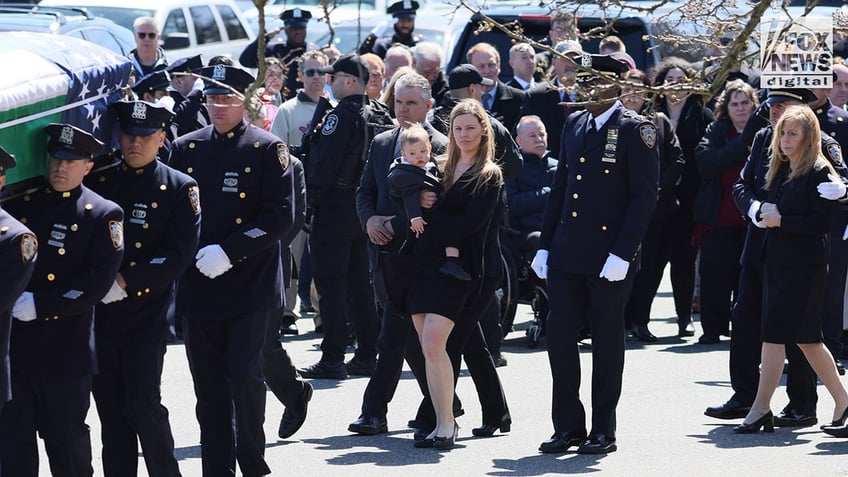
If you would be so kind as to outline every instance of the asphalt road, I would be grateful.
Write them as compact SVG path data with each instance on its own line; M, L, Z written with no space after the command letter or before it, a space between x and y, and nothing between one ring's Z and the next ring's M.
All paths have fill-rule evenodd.
M267 439L266 458L274 475L344 476L530 476L552 474L631 476L848 476L848 441L829 437L815 427L791 430L779 427L774 434L736 435L730 429L740 421L720 421L702 415L706 406L723 403L731 394L728 378L729 341L725 337L720 345L699 345L696 338L678 338L669 284L664 282L653 307L651 329L661 339L651 345L628 339L623 391L618 411L617 452L604 456L539 454L537 445L552 434L550 419L551 380L544 339L539 349L528 349L523 331L531 320L528 307L521 305L515 331L508 336L503 351L509 365L499 369L511 410L513 431L490 438L474 438L470 430L480 424L480 411L472 381L464 371L457 388L467 414L457 420L461 426L457 447L449 452L412 448L412 430L405 428L421 397L409 370L405 371L393 402L389 406L389 434L368 437L349 434L346 426L357 417L367 378L354 378L342 382L318 380L306 424L291 440L282 441L275 438L282 407L269 391L265 427ZM195 401L183 345L169 345L162 382L163 402L169 408L181 470L184 476L200 476L199 430L194 415ZM300 336L286 339L284 344L297 366L313 364L319 357L319 335L314 334L311 320L299 320ZM101 475L99 424L93 402L89 417L96 475ZM590 413L591 347L582 345L584 403ZM821 423L830 419L833 403L825 389L819 385L818 415ZM788 402L783 386L775 393L772 408L776 413ZM41 475L50 475L43 447ZM138 475L147 475L140 457Z

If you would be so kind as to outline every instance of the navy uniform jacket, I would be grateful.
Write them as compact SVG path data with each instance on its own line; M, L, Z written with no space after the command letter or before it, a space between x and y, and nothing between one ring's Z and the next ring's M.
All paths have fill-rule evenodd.
M843 151L848 149L848 112L841 108L833 106L829 98L824 105L814 110L820 125L821 131L837 141ZM848 224L848 212L843 207L833 207L834 212L831 233L834 238L840 237Z
M97 370L93 328L94 308L109 290L117 274L124 250L122 224L123 214L120 207L82 185L68 192L57 192L48 186L7 204L6 210L31 229L39 240L40 252L27 291L34 293L37 318L29 323L13 319L10 355L13 373L59 374L70 378L94 374Z
M610 253L630 262L634 260L653 213L658 196L658 155L656 129L651 122L616 103L617 109L599 132L586 138L586 128L589 117L588 111L575 112L566 119L561 142L562 146L556 175L547 203L541 232L539 248L549 251L547 267L569 273L598 275ZM608 144L616 143L615 152Z
M186 96L182 96L179 92L171 91L170 95L174 100L175 104L173 110L175 116L171 127L167 130L170 141L178 137L206 126L210 124L210 121L207 108L202 102L203 94L201 90L194 89Z
M11 328L11 309L15 302L25 290L34 269L37 247L37 239L31 231L5 211L0 208L0 404L11 399L9 347L9 341Z
M126 282L127 299L108 304L99 303L96 310L96 327L99 339L122 340L165 339L168 333L168 325L165 315L170 299L174 282L193 261L198 242L200 223L200 200L197 184L192 178L167 166L157 159L143 168L135 169L123 163L118 166L87 177L87 184L95 191L121 206L125 215L124 235L126 247L119 271Z
M369 146L373 138L382 131L395 127L385 106L378 102L370 100L366 95L353 94L343 98L334 109L327 113L320 123L312 122L321 129L316 136L316 142L311 148L305 165L307 192L307 200L311 207L318 208L330 197L342 194L337 198L346 201L353 198L354 193L358 186L367 160Z
M364 231L367 220L373 215L395 216L391 223L396 235L392 242L382 248L397 251L401 245L405 234L400 232L409 228L409 224L400 212L396 204L391 198L391 192L388 181L388 171L393 160L401 129L397 128L377 135L371 143L368 160L365 166L356 195L357 214ZM425 122L423 126L430 136L433 157L443 154L448 144L448 139L433 127L429 122ZM378 247L369 241L368 246L370 266L372 270L376 270L378 265Z
M266 42L265 53L266 58L274 57L279 59L283 66L286 76L285 91L281 92L284 101L296 96L298 90L303 88L304 85L299 81L297 76L298 66L297 60L309 49L306 44L296 45L289 45L284 41ZM258 68L258 54L257 50L258 38L252 42L244 49L239 58L241 65L247 68Z
M224 319L246 314L270 311L282 307L282 279L280 241L292 226L294 218L293 179L287 151L278 137L243 121L235 129L219 135L212 125L188 134L174 141L169 162L173 168L185 172L196 180L201 192L200 207L207 212L203 216L198 247L215 244L220 245L234 266L229 271L214 279L206 278L193 264L188 268L180 283L178 298L183 313L194 319Z
M767 201L768 193L764 188L769 160L769 150L772 140L773 128L769 126L760 130L755 137L750 154L743 168L738 181L734 184L733 191L734 200L741 213L749 220L748 212L752 204L756 201ZM752 225L748 229L740 262L743 266L760 267L761 253L765 230ZM842 157L841 148L835 140L826 134L822 132L821 145L822 153L841 177L845 177L847 172Z
M382 59L384 59L387 50L394 44L402 44L411 48L413 48L422 39L420 35L412 35L400 36L396 33L389 37L384 37L376 40L371 51Z
M523 153L523 167L518 178L505 180L504 186L506 191L510 226L516 230L528 232L541 230L545 207L557 169L557 160L547 153L541 159L537 154Z

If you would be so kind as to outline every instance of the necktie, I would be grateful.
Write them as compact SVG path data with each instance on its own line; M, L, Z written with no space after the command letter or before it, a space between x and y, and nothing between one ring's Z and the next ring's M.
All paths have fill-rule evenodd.
M491 108L491 101L492 97L490 93L484 93L482 96L482 103L484 107L487 111L492 109Z
M597 128L596 123L594 118L591 118L588 122L587 129L587 133L594 133L598 131Z

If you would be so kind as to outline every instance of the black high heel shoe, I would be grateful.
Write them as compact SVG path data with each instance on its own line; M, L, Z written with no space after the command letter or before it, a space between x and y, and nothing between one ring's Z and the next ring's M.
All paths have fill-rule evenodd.
M842 427L845 423L848 418L848 406L841 415L841 417L836 420L832 421L832 423L828 425L821 425L821 429L837 427Z
M769 411L751 424L746 424L744 423L733 428L733 432L739 434L746 434L759 433L761 426L764 432L774 432L773 412Z
M455 422L454 425L454 430L452 435L445 437L437 436L433 438L433 447L440 450L448 450L452 449L455 445L455 441L458 434L459 425Z
M496 431L500 430L501 433L505 433L510 432L511 426L511 418L508 416L504 416L501 420L499 424L487 424L485 423L480 427L472 429L472 435L479 437L492 437Z

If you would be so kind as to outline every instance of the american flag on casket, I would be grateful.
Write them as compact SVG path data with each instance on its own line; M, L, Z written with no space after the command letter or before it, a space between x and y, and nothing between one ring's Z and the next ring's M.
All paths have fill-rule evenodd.
M45 125L55 122L69 123L91 133L106 144L105 153L117 147L114 119L107 106L122 97L121 89L126 87L131 68L130 61L97 44L64 36L43 33L21 32L4 32L0 37L0 100L0 145L16 156L18 166L8 171L7 183L11 184L43 175L47 157Z

